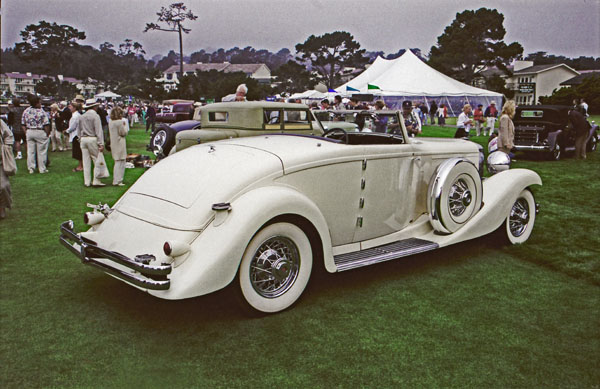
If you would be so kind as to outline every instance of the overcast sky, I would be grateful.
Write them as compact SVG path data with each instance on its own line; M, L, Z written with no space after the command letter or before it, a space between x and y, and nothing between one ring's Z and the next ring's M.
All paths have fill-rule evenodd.
M421 0L417 1L387 0L185 0L185 4L198 16L197 20L186 25L193 30L184 37L184 54L188 55L201 49L212 51L218 48L247 47L277 51L282 48L288 48L295 54L295 44L304 42L311 34L318 35L339 30L349 31L366 50L393 53L402 48L420 48L426 55L445 27L454 20L456 13L482 7L495 8L505 16L506 43L517 41L523 45L525 54L540 51L570 57L587 56L600 57L600 0ZM147 22L155 22L161 6L167 6L176 0L1 0L1 48L12 47L21 40L19 33L27 24L36 24L42 20L70 25L86 33L87 39L79 43L97 47L106 40L117 46L127 38L140 42L146 51L148 58L174 50L178 52L178 34L156 31L142 32Z

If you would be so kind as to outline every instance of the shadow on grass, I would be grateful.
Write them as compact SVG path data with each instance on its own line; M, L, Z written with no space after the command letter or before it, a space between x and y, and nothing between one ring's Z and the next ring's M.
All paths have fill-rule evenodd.
M107 310L107 314L123 321L134 321L146 329L177 328L195 328L211 323L219 323L244 322L260 316L249 316L241 305L236 289L237 278L225 288L207 295L183 300L164 300L150 295L102 273L86 268L86 280L73 280L71 285L67 288L72 290L71 296L77 296L72 303L84 305L94 304ZM488 240L481 238L437 250L340 273L328 273L320 266L315 266L308 286L303 295L295 305L280 314L284 314L301 308L303 304L313 305L325 302L330 303L338 298L343 302L345 294L372 290L393 281L400 281L446 267L451 268L464 265L472 258L491 251Z

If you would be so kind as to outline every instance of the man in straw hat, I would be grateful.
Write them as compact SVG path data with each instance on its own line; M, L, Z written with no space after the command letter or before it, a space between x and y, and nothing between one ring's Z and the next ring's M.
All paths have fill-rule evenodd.
M100 117L97 112L100 103L93 99L87 99L84 108L86 112L78 118L78 135L80 142L82 152L82 156L84 176L84 183L88 188L91 184L96 187L105 185L98 178L94 176L92 181L91 161L93 161L95 167L98 156L104 149L104 140Z

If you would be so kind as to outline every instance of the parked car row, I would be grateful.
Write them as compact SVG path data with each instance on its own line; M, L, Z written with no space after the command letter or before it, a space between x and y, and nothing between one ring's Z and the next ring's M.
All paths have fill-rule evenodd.
M480 145L462 139L410 138L398 111L313 113L306 105L268 102L216 103L197 109L194 119L158 128L153 142L169 155L146 172L112 207L100 204L84 216L89 230L77 233L71 220L60 225L60 241L83 262L154 296L166 299L183 299L207 294L233 284L250 309L265 313L280 312L297 302L309 281L313 267L322 266L332 274L444 247L492 233L501 234L508 243L523 244L532 232L538 208L533 195L534 188L543 183L535 172L525 169L504 170L483 179L483 151Z

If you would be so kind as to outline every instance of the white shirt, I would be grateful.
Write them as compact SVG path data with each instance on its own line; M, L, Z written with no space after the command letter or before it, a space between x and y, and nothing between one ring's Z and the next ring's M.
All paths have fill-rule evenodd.
M82 115L78 112L80 111L75 111L72 115L71 119L69 121L69 126L67 130L66 131L69 135L69 142L72 142L75 137L77 136L78 124L78 117Z
M457 122L457 127L464 127L466 132L468 133L470 130L471 124L465 124L470 120L468 116L468 115L463 112L459 115Z

